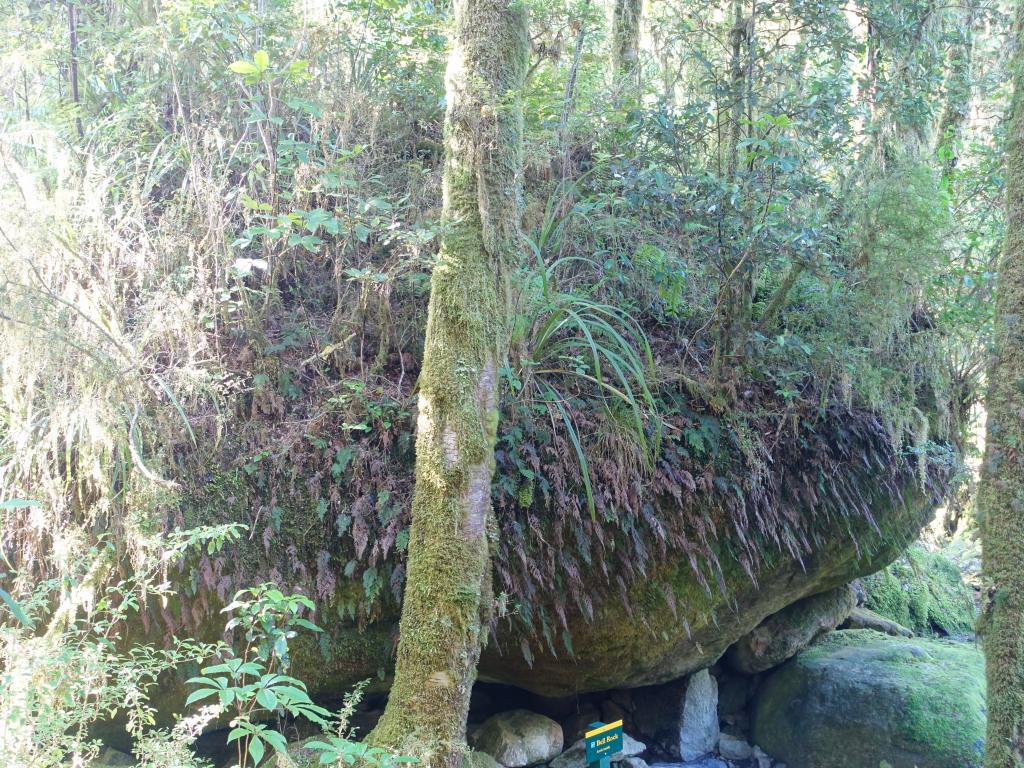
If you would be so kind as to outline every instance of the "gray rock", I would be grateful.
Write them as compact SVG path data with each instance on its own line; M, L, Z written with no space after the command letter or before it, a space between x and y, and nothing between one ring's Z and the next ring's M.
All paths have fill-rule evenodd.
M718 736L717 681L705 669L687 677L664 685L635 689L633 699L635 706L633 714L634 726L651 746L652 752L661 759L676 760L694 760L714 751Z
M744 739L738 736L723 732L720 737L718 747L718 751L721 756L728 760L746 760L752 757L753 753L753 747Z
M582 739L576 742L563 753L549 763L550 768L587 768L585 741ZM646 745L623 733L623 749L609 757L612 763L625 763L627 759L637 757L646 751ZM632 768L642 768L635 764Z
M845 585L836 589L803 599L769 617L749 633L736 642L727 652L726 659L733 668L745 674L754 674L765 671L779 665L813 642L817 638L839 626L851 613L855 606L856 599L853 590Z
M641 757L627 757L617 763L622 768L649 768L648 764Z
M679 730L679 752L681 760L690 761L698 759L714 750L719 740L718 695L718 688L716 679L705 669L698 672L691 676L686 691Z
M611 759L613 763L624 758L636 757L644 753L647 748L645 744L635 739L624 733L623 736L623 749L619 752L614 754Z
M472 744L474 749L492 756L498 763L509 768L524 768L547 762L561 753L563 746L563 735L561 726L555 721L545 716L523 709L518 709L497 714L485 721L473 735Z

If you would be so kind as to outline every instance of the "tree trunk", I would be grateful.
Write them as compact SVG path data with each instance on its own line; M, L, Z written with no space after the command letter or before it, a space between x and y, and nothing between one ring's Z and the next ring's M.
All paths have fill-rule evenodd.
M950 50L945 87L945 101L937 130L936 141L943 167L943 176L948 182L952 178L957 162L956 151L962 129L970 111L972 91L972 64L974 40L974 28L978 7L978 0L968 0L964 9L958 9L954 16L957 38Z
M564 90L563 103L559 124L559 150L561 161L560 177L563 182L569 176L570 155L569 138L570 140L569 122L575 107L576 87L579 69L581 63L586 31L586 19L584 13L577 21L577 28L572 63L569 70ZM585 0L584 11L589 10L590 0Z
M445 150L443 228L439 258L433 272L421 376L411 537L395 677L386 711L371 737L375 742L421 758L429 766L459 766L463 762L468 705L491 602L489 542L490 492L498 416L499 369L507 354L511 310L510 277L521 258L522 112L521 93L529 55L525 14L517 0L456 0L453 7L454 30L446 77Z
M730 115L728 144L726 148L726 179L730 185L739 185L735 207L729 203L722 205L744 222L727 246L736 251L723 263L723 282L719 290L719 312L717 337L712 365L714 378L719 378L723 366L734 356L737 344L742 344L749 328L753 278L752 253L746 253L738 245L741 238L748 230L742 192L742 182L739 177L739 158L745 114L745 101L749 94L747 76L752 69L752 62L748 59L749 66L745 66L743 56L744 46L750 46L752 17L744 17L742 0L732 0L732 24L729 34L731 46L730 69Z
M1017 0L1010 69L1013 80L1013 95L1006 149L1006 228L1003 257L1000 269L995 324L995 358L988 377L986 446L979 499L983 553L984 600L981 625L986 661L988 722L987 727L986 768L1021 768L1024 764L1024 555L1024 343L1024 47L1024 0Z
M79 74L78 47L78 26L77 7L74 1L67 2L70 59L69 64L69 71L70 89L75 109L76 132L79 138L84 138L84 132L80 109Z
M612 72L614 81L623 86L634 95L639 83L639 43L642 12L642 0L615 0L612 23Z

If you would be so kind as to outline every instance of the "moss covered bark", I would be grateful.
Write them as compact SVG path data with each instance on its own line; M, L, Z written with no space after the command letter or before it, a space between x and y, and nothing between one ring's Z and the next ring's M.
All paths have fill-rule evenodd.
M945 179L951 180L957 163L956 153L962 130L970 111L972 91L972 63L974 43L974 30L978 8L978 0L967 0L965 7L953 9L957 36L950 48L945 86L945 99L937 130L937 141Z
M988 690L987 768L1019 768L1024 765L1024 314L1024 118L1024 1L1016 2L1011 64L1013 95L1006 150L1006 229L1003 260L1000 268L995 330L995 357L990 373L986 405L988 413L986 445L979 502L983 550L983 575L985 586L982 621Z
M524 9L510 0L455 0L453 11L454 26L446 80L443 234L439 258L433 272L419 396L416 472L407 575L394 682L385 714L372 735L373 741L418 756L431 766L457 766L464 760L466 717L479 654L486 609L490 605L488 525L496 433L499 368L508 352L511 273L519 261L522 157L522 87L529 53Z
M642 0L615 0L612 22L612 68L613 78L628 89L633 90L638 85L639 75L638 71L640 28L642 13Z

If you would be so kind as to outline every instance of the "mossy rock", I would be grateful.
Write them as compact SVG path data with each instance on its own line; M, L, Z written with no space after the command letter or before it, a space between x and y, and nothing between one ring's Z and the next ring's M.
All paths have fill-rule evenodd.
M980 768L983 763L986 712L983 654L972 644L947 640L898 638L870 630L846 630L832 633L768 675L758 690L752 706L752 739L771 755L793 768L876 768L886 762L894 768Z
M480 679L491 682L507 682L548 697L666 683L712 665L734 643L768 618L800 600L838 588L893 561L919 533L923 524L932 514L933 506L916 487L908 487L899 501L878 492L867 494L877 530L866 516L840 519L823 515L815 519L813 551L802 556L781 552L765 559L753 580L734 557L723 553L721 586L705 589L684 556L665 563L628 591L629 612L614 599L602 600L593 621L570 613L573 657L541 649L532 660L523 659L517 637L500 624L497 638L482 653Z
M483 651L479 670L481 681L507 683L546 697L574 696L585 693L666 683L712 665L737 641L772 615L805 598L834 589L885 566L902 552L932 514L934 504L914 486L909 486L898 500L877 489L865 491L877 529L866 516L815 516L810 534L815 542L810 552L798 554L786 551L767 554L751 578L724 541L718 551L721 581L707 573L710 589L702 584L684 553L672 552L628 591L629 612L625 610L616 586L594 584L595 614L593 620L574 611L568 613L573 655L540 648L529 662L522 653L522 637L508 621L499 622L497 633ZM378 617L362 624L343 609L357 600L363 585L340 581L333 599L319 600L315 620L325 632L302 634L291 643L292 674L306 683L313 698L336 697L360 681L370 679L370 692L384 692L391 682L399 609L385 597ZM153 695L160 727L171 726L188 693L184 681L198 670L184 667L176 674L163 675ZM192 634L210 642L221 637L225 620L215 594L210 594L204 618ZM95 735L112 746L129 747L122 717L95 726ZM138 621L127 628L124 641L162 643L165 628L153 621L147 633ZM245 539L234 556L246 564L267 556L261 542ZM168 609L173 615L193 613L184 599Z
M555 721L541 714L523 709L515 709L493 715L476 730L471 739L471 744L476 751L490 755L500 764L509 768L521 768L545 763L561 754L563 746L563 734L561 726Z
M731 646L725 657L732 668L742 673L757 674L779 665L813 642L818 637L834 629L848 617L855 606L855 595L847 584L839 588L803 599L768 618L752 631Z
M976 609L969 590L955 564L940 552L931 552L916 543L901 557L885 569L862 580L867 594L865 606L878 614L912 630L918 634L936 634L946 636L965 636L973 633L976 620Z

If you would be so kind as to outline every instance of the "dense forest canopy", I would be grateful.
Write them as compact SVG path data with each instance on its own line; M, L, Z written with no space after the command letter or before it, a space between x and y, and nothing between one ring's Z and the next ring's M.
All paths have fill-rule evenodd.
M972 482L962 458L971 452L993 339L995 277L1003 245L1003 157L1010 89L1010 8L1003 2L732 0L711 5L690 0L526 0L509 11L526 19L521 79L479 84L467 53L461 80L447 58L484 4L414 0L0 0L0 500L3 539L0 584L10 615L2 664L15 670L19 657L95 671L92 638L122 639L134 613L161 649L101 694L83 683L52 720L10 737L27 765L56 765L87 743L86 726L164 671L212 650L168 639L207 636L223 605L265 605L266 591L230 603L235 592L268 582L303 598L274 608L284 617L332 615L364 628L399 613L406 584L420 395L457 389L462 354L423 366L432 273L463 232L480 194L484 249L504 237L500 288L459 293L503 340L495 367L494 444L483 573L483 636L506 630L517 655L574 656L573 616L589 620L606 604L631 612L636 588L668 561L685 561L705 594L726 593L730 570L755 583L766 563L812 557L832 523L850 531L848 547L860 550L853 518L885 533L873 516L879 497L945 499L948 530L969 524ZM689 597L669 588L659 594L690 632ZM484 117L460 139L451 117L467 102ZM139 700L133 736L146 732L152 711ZM104 664L122 663L132 652L104 645ZM492 187L479 163L508 172ZM469 262L457 262L451 280L470 280Z

